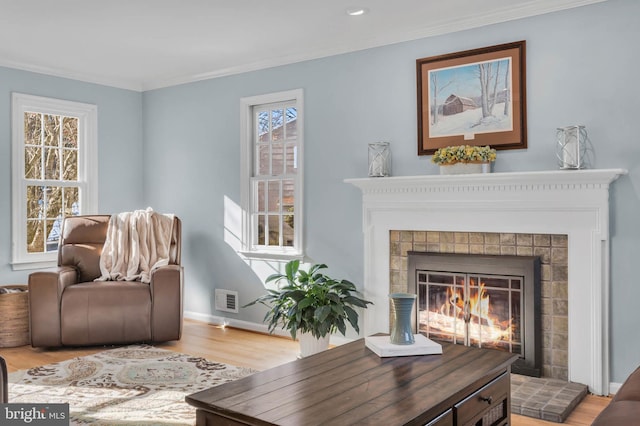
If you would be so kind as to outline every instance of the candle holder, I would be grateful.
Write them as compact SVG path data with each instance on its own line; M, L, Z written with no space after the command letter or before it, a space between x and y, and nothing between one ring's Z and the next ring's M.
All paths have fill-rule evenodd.
M368 161L369 165L368 174L369 177L386 177L390 176L391 162L390 164L391 156L389 142L377 142L369 144L368 153Z
M575 125L557 129L556 138L556 152L559 163L560 169L580 169L586 166L585 161L587 150L587 146L588 136L584 125Z

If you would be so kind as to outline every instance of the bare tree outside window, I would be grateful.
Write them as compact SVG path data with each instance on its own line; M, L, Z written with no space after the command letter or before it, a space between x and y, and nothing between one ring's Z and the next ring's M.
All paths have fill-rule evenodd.
M27 182L26 212L27 216L26 243L28 253L39 253L57 250L61 220L66 216L79 214L78 161L78 144L79 134L78 118L34 112L24 112L24 138L25 178Z
M12 258L11 265L14 270L25 270L56 265L57 252L63 219L69 215L98 214L98 161L97 154L98 136L97 131L98 111L96 105L13 92L11 98L12 111L11 118L12 166L11 170L12 186Z

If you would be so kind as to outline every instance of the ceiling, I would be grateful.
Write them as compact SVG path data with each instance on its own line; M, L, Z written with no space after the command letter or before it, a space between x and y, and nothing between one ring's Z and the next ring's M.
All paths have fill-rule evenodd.
M21 69L140 91L259 69L447 33L599 2L607 0L300 0L90 0L0 0L0 66ZM346 9L365 8L369 11L362 16L348 16Z

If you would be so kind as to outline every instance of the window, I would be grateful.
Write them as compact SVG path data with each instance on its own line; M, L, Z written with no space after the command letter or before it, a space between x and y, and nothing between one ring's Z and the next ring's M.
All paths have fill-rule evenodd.
M249 257L281 259L301 258L303 254L302 241L303 228L302 201L302 179L303 101L302 90L289 91L241 99L242 206L245 213L243 228L243 254Z
M12 97L12 158L13 270L51 266L55 264L62 220L64 216L97 213L97 109L95 105L91 105L15 93Z

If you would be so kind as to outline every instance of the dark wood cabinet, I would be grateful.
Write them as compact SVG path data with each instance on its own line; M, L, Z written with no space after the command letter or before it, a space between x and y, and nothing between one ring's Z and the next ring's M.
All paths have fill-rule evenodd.
M349 424L441 426L459 425L488 426L507 425L510 420L510 365L518 356L497 350L475 348L443 343L443 355L414 356L381 358L366 348L362 339L351 343L216 387L187 396L186 401L197 408L197 424L222 426L253 425L284 425Z

